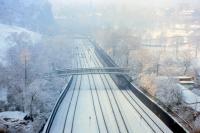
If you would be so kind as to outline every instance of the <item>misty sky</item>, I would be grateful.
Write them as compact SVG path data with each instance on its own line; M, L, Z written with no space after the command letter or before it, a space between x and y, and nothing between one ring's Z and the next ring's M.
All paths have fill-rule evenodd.
M84 6L93 5L95 7L99 6L112 5L122 5L129 6L131 8L146 8L150 7L150 8L154 7L158 7L163 8L175 5L178 3L185 2L195 5L196 5L200 4L199 0L48 0L51 2L52 6L52 7L54 14L58 14L56 13L61 12L61 9L66 8L71 5L80 5Z
M76 5L83 5L83 6L92 4L94 6L102 6L111 4L112 5L128 5L134 8L135 7L145 7L149 6L149 5L153 7L156 6L162 7L170 4L172 0L147 0L149 1L145 0L48 0L51 2L54 13L60 11L60 9L67 7L65 6Z

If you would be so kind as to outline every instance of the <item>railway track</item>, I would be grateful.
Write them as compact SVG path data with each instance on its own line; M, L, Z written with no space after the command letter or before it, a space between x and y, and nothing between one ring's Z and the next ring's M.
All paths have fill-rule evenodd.
M104 82L106 82L102 79L104 78L109 87L108 87L111 91L115 100L116 103L120 112L122 118L123 118L122 114L119 108L119 104L117 103L116 96L114 94L110 84L108 80L107 76L100 74L99 74L103 83L105 88L106 88L106 86ZM143 116L133 105L130 100L126 97L123 91L119 89L120 91L124 96L124 98L125 96L128 102L129 100L129 102L132 106L137 112L144 120L149 126L152 130L154 132L156 132L151 126L149 123ZM139 107L142 109L143 113L144 111L145 113L148 117L150 119L151 119L154 124L159 128L161 132L165 132L158 126L159 125L155 123L157 122L154 122L148 114L141 108L143 107L140 107L140 105L131 97L138 106ZM94 59L92 60L96 60L93 62L95 62L95 66L102 67L103 67L98 61L96 58L97 58L96 56L92 58ZM109 99L109 101L112 107L111 101L107 90L108 89L105 89L108 97ZM112 108L113 114L115 114L113 110L113 106ZM127 128L126 126L127 133L128 132L129 132ZM89 63L88 60L87 63ZM116 119L116 114L115 117ZM124 119L123 120L124 122ZM117 120L116 121L117 123Z
M77 106L79 98L81 86L82 80L82 74L81 77L80 83L78 89L78 94L76 100L74 112L72 122L71 133L73 133L74 125L74 120L76 113ZM80 63L80 67L82 67L82 65L80 59L80 55L78 58Z
M146 114L146 112L137 102L130 94L131 93L126 90L126 88L123 92L121 89L118 89L123 95L131 105L144 120L149 126L152 130L154 132L156 132L149 123L140 112L137 108L136 110L136 107L132 104L131 100L126 96L128 95L125 95L125 92L129 95L134 102L144 113L158 128L160 131L164 133L164 132L159 126L151 117L150 114L149 116L147 112ZM97 57L96 53L93 53L94 57L93 55L93 59L94 59L97 66L99 67L103 67L97 58ZM112 91L112 92L114 96L113 89L111 87L111 86L108 81L108 76L104 75L103 75L107 82L111 91ZM114 97L116 100L115 96Z
M109 93L107 89L109 88L109 91L110 89L112 93L112 91L109 87L105 87L107 86L104 84L109 84L108 80L107 83L105 83L105 80L103 80L103 76L105 75L99 74L102 82L104 86L107 96L109 100L110 106L111 104L112 111L114 115L115 119L118 129L119 132L122 132L120 128L122 125L119 125L116 114L114 110L113 104L111 101L111 95L110 97ZM120 111L119 106L114 95L112 95L114 98L115 103L114 104L116 104L118 110L120 114L121 119L122 117L123 123L124 125L127 133L129 133L128 129L126 125L123 117L122 114L121 109ZM87 64L89 63L88 58L85 59L87 60L85 60ZM100 66L95 63L94 62L95 67L97 65L98 67L102 67ZM83 47L82 49L84 49Z
M102 74L100 69L98 70L100 74L87 74L73 75L68 84L63 91L45 127L44 133L55 133L53 132L62 133L92 132L103 133L128 133L141 132L164 133L169 133L172 131L168 127L163 124L155 114L150 114L147 107L142 104L132 92L128 90L123 90L118 87L109 74ZM78 43L74 52L76 56L73 64L78 68L93 68L97 67L99 68L103 67L103 66L94 50L93 46L90 44L86 45L78 42Z
M111 107L112 112L114 115L115 120L118 130L119 133L121 132L120 129L119 124L118 124L116 116L114 111L113 106L111 102L111 100L108 94L107 90L103 81L102 82L106 91L107 96L109 103ZM86 57L84 61L85 61L85 64L89 64L89 63L87 59ZM94 82L94 78L93 75L91 75L93 79ZM93 66L88 66L91 67ZM97 92L98 92L98 91L97 90Z

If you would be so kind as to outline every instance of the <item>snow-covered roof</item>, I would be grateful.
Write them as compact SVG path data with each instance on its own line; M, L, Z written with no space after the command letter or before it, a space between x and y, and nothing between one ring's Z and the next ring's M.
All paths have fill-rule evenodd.
M190 79L194 77L189 76L178 76L175 78L182 79Z
M181 84L194 84L196 82L192 81L180 81Z

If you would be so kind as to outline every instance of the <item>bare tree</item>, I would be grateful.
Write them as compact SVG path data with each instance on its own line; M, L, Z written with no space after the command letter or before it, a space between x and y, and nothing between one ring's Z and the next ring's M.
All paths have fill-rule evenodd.
M199 30L195 31L194 31L189 38L189 44L190 42L193 46L194 44L195 50L195 52L194 50L196 59L198 56L199 49L200 45L200 34Z
M191 51L183 51L180 58L181 60L181 64L182 64L184 68L183 75L186 75L188 71L188 70L190 67L192 63L192 56L190 52Z
M153 57L153 67L155 72L153 73L156 73L156 76L160 75L159 74L160 65L162 65L160 63L162 51L162 49L159 49Z
M176 58L178 58L179 51L179 47L183 44L183 37L179 36L175 36L177 37L174 37L175 41L175 50Z
M140 49L139 51L138 49L134 58L135 58L138 60L136 61L140 63L140 67L142 67L142 73L149 73L147 74L155 73L158 77L159 73L160 65L160 60L162 51L161 50L157 51L156 49L156 52L148 50L149 49Z
M200 41L199 37L200 35L198 36L193 37L192 41L191 39L192 42L195 46L195 56L197 59L199 50L200 45Z

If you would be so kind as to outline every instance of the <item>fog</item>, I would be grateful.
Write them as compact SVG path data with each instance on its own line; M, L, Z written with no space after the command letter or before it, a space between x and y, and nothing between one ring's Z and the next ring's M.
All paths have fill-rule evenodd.
M0 0L0 129L11 132L21 131L31 133L39 132L49 117L62 91L62 87L67 84L71 76L70 74L62 76L56 73L60 70L74 70L73 62L77 59L75 50L84 48L86 53L87 47L92 47L94 51L98 48L115 63L115 69L123 68L129 71L125 74L136 87L157 104L161 106L178 121L185 124L182 125L191 132L200 131L200 51L200 0ZM15 113L18 111L27 117L28 120L22 118L13 124L13 119L3 119L1 112L6 114ZM106 67L111 67L99 57ZM19 130L14 128L19 126ZM19 124L26 123L23 125Z
M166 18L167 10L169 10L168 14L179 7L179 9L187 5L187 8L198 8L199 2L198 0L191 0L193 1L185 0L150 0L146 1L142 0L141 1L133 0L108 0L110 1L102 0L78 0L74 1L70 0L69 1L61 0L60 1L56 0L50 0L53 11L54 16L58 21L62 25L69 30L83 34L82 31L84 31L84 33L93 34L92 32L105 28L109 27L113 27L117 28L118 27L133 28L141 30L145 28L152 28L151 26L160 24L160 21L166 21L166 19L169 21L175 18ZM67 28L66 24L71 26L68 27Z

